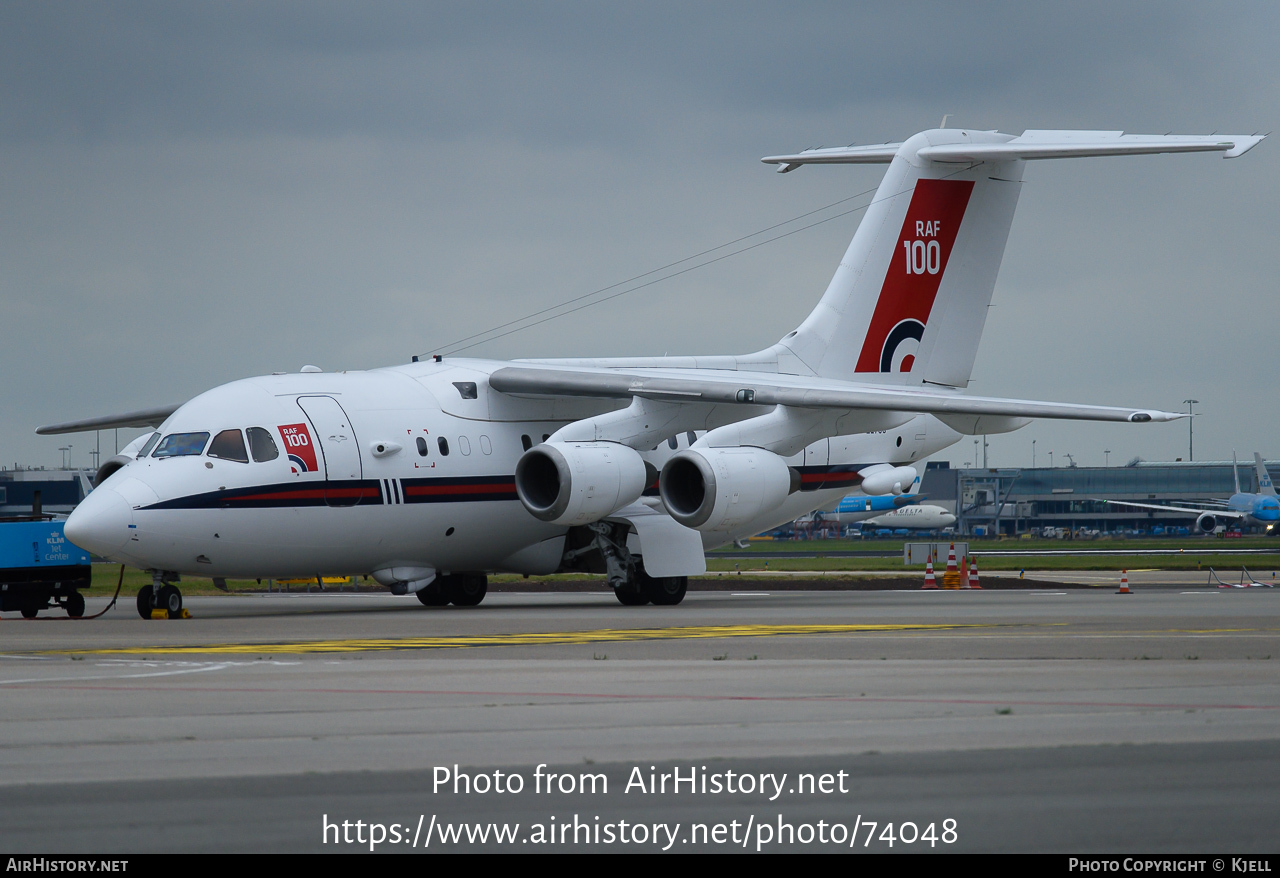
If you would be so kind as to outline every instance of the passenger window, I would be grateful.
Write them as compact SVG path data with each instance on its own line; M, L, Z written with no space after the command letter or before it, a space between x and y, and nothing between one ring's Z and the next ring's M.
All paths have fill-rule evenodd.
M269 431L260 427L250 427L247 432L252 457L255 462L264 462L275 460L279 455L278 449Z
M248 463L249 459L243 437L239 429L229 429L221 432L215 436L209 447L208 456L236 462Z
M417 450L420 456L424 457L428 456L428 452L429 450L427 442L424 437L420 436L416 438L416 444Z
M160 434L158 433L153 433L138 454L136 458L140 459L146 457L154 447L160 438Z
M466 436L460 436L458 440L459 451L465 456L467 456L471 453L471 449L469 441Z
M528 451L532 446L532 441L529 435L525 434L521 434L521 441L523 450Z
M186 433L170 434L163 439L153 453L153 458L165 458L175 456L187 456L200 455L209 437L209 432L192 432Z
M437 442L440 453L443 456L448 456L449 452L449 446L446 439L443 437L438 437Z

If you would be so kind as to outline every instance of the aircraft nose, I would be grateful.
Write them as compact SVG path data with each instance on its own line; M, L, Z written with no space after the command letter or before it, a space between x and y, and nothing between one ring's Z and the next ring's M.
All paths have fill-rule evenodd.
M64 531L66 538L79 547L101 556L108 557L123 546L129 538L129 529L133 522L132 507L121 495L105 487L101 487L92 491L71 513L65 524Z

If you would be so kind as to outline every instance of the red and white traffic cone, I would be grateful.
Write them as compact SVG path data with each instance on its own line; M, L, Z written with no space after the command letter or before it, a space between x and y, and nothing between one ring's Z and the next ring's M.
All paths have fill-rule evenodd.
M960 588L960 576L956 560L955 547L953 542L950 546L947 564L943 577L943 588L948 590Z
M1132 593L1129 587L1127 576L1127 570L1122 570L1122 578L1120 587L1116 594L1132 594Z
M927 561L924 583L921 590L936 590L939 588L936 581L932 558Z
M970 556L970 564L969 587L971 589L982 590L982 586L980 585L978 572L976 564L976 559L972 556Z

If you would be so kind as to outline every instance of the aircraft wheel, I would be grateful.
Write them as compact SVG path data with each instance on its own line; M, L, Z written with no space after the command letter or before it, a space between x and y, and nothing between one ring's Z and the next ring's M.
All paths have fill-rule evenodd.
M425 606L433 607L444 606L449 603L449 598L445 593L439 580L437 580L415 593L418 600Z
M447 591L450 602L459 607L468 606L475 606L481 603L487 592L487 576L475 574L463 574L451 578Z
M686 595L688 581L687 577L645 577L649 580L646 584L649 597L654 605L663 606L670 606L680 604Z
M615 595L621 604L625 606L642 606L650 603L650 597L642 588L633 590L634 587L629 585L622 588L615 589Z
M77 591L73 591L63 600L63 606L69 616L73 618L81 618L84 614L86 605L85 598Z
M145 585L139 589L136 600L138 613L142 619L151 619L153 587L149 585Z
M166 584L160 589L158 602L159 608L166 609L170 619L174 619L179 618L182 608L182 597L178 588L171 584Z
M36 618L40 608L34 604L27 604L22 606L20 611L22 616L27 619L31 619Z

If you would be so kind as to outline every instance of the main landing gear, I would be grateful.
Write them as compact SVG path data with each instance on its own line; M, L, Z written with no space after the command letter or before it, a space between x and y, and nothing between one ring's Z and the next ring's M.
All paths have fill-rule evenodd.
M649 604L664 606L678 605L684 598L687 590L687 577L652 577L645 572L642 557L631 552L627 544L629 528L624 524L601 521L586 526L592 533L590 548L598 550L603 559L609 582L619 602L626 606L641 606ZM579 552L589 550L585 545Z
M483 574L463 574L438 575L429 585L416 592L419 601L425 606L444 606L450 604L461 607L469 607L479 605L487 593L487 577Z
M641 561L636 561L633 577L621 584L615 587L615 596L624 606L641 606L651 603L658 606L670 606L679 604L686 596L688 577L652 577L645 573Z
M140 617L144 619L157 618L156 610L162 612L159 618L177 619L184 617L182 596L178 588L171 583L181 580L177 573L161 571L152 571L152 584L140 588L137 597L137 607Z

